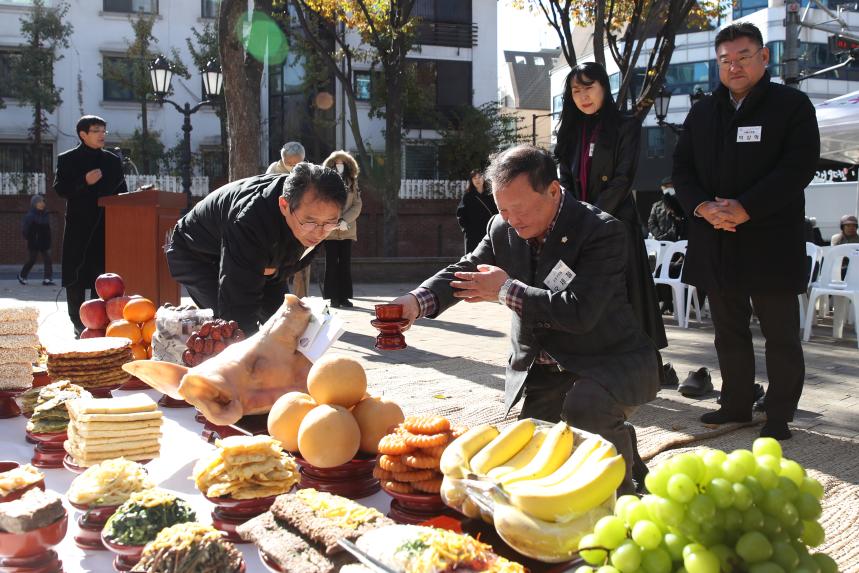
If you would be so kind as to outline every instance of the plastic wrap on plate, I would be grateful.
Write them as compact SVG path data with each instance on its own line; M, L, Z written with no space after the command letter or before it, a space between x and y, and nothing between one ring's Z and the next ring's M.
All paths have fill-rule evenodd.
M605 494L605 488L595 495L596 503L572 504L588 506L586 510L569 512L550 520L541 518L523 509L522 505L512 492L515 488L506 487L493 478L471 474L462 478L445 476L441 489L441 497L448 506L472 518L479 518L494 526L499 536L512 548L523 555L545 562L556 563L567 561L576 557L579 541L585 535L592 532L597 521L612 512L616 498L613 488ZM613 447L598 436L575 428L570 428L573 433L573 445L567 458L575 464L576 450L580 447L588 448L601 459L604 465L615 453ZM552 428L551 424L534 420L535 426L544 432ZM578 456L583 460L589 457L584 449ZM579 497L587 497L592 491L583 491ZM585 462L579 462L579 467L585 467Z
M204 309L181 307L173 307L163 306L156 312L156 330L152 338L152 359L170 362L177 364L182 364L182 354L186 348L186 343L189 336L205 322L213 319L213 309Z

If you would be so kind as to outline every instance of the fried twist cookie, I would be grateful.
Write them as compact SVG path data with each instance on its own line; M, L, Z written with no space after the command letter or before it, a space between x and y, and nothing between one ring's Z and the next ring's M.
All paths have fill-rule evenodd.
M395 493L405 494L414 493L414 490L410 484L391 480L381 481L382 488L388 491Z
M385 481L393 479L393 472L385 470L378 466L373 468L373 477L381 481Z
M413 482L410 485L416 490L420 492L427 493L436 494L440 492L442 482L442 478L437 477L428 480Z
M445 432L446 433L428 434L404 434L403 437L406 444L411 447L420 449L437 447L447 445L450 440L450 434Z
M378 466L383 470L390 472L406 472L412 469L402 463L399 456L381 455L378 460Z
M440 456L427 455L422 453L425 450L420 450L412 454L403 455L401 458L402 463L412 468L421 469L439 469L440 461Z
M404 454L411 453L415 448L407 443L404 435L396 433L383 436L380 440L378 446L378 453L397 456Z
M411 470L413 471L396 472L398 471L393 472L393 480L400 482L409 482L407 483L423 481L432 479L438 475L438 473L431 470Z
M441 434L450 430L450 423L446 418L439 416L410 416L405 419L402 426L412 434L429 435Z

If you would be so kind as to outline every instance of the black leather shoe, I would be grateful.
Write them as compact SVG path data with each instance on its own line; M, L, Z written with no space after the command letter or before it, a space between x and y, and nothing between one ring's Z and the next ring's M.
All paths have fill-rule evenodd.
M340 302L341 306L345 308L353 308L354 304L348 299L342 299Z
M331 308L340 308L341 306L341 302L338 300L334 300L333 298L329 304L330 309Z
M791 431L789 430L787 422L775 420L767 420L760 432L760 437L771 437L777 440L786 440L792 437Z
M27 281L26 278L22 277L20 273L17 276L17 278L18 282L22 285L27 285Z
M721 424L735 422L750 422L752 418L751 413L747 415L741 415L728 412L722 408L716 411L706 413L701 416L700 421L706 424Z
M675 369L670 362L665 362L662 367L662 374L661 385L664 387L675 387L679 384L679 379Z
M678 390L684 397L701 397L712 392L714 390L709 371L706 367L702 367L695 371L690 371L686 379L678 386Z
M55 286L56 283L52 280L50 279L46 279L42 281L42 285L45 286Z
M753 389L753 398L754 410L760 411L764 411L764 400L765 392L763 387L760 383L755 383ZM719 404L721 404L722 397L720 395L716 401Z

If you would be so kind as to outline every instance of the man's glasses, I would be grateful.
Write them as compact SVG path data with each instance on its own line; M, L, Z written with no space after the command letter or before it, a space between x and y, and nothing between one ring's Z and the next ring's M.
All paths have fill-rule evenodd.
M303 222L296 217L297 222L298 221L299 225L303 231L310 233L316 232L320 228L326 233L331 232L339 226L339 222L335 223L323 223L307 222Z
M98 134L102 133L106 135L109 134L109 131L105 129L100 128L97 128L93 129L89 129L87 133Z
M752 60L763 48L763 46L756 51L752 54L741 57L735 60L730 60L726 58L718 60L719 66L724 69L729 69L733 67L744 68L750 64Z

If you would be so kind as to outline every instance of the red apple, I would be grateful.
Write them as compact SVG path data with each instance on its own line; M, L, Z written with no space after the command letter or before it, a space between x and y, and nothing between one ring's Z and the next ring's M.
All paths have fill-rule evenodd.
M106 273L98 276L95 282L95 289L100 298L106 301L124 294L125 287L123 279L119 275L112 273Z
M82 339L101 337L105 337L105 329L97 329L85 328L81 333L79 338Z
M87 328L94 329L105 329L109 321L106 309L106 303L100 299L87 300L81 305L79 314L81 321Z
M124 295L118 296L106 301L106 308L107 318L111 321L118 320L123 318L123 310L126 304L132 297Z

